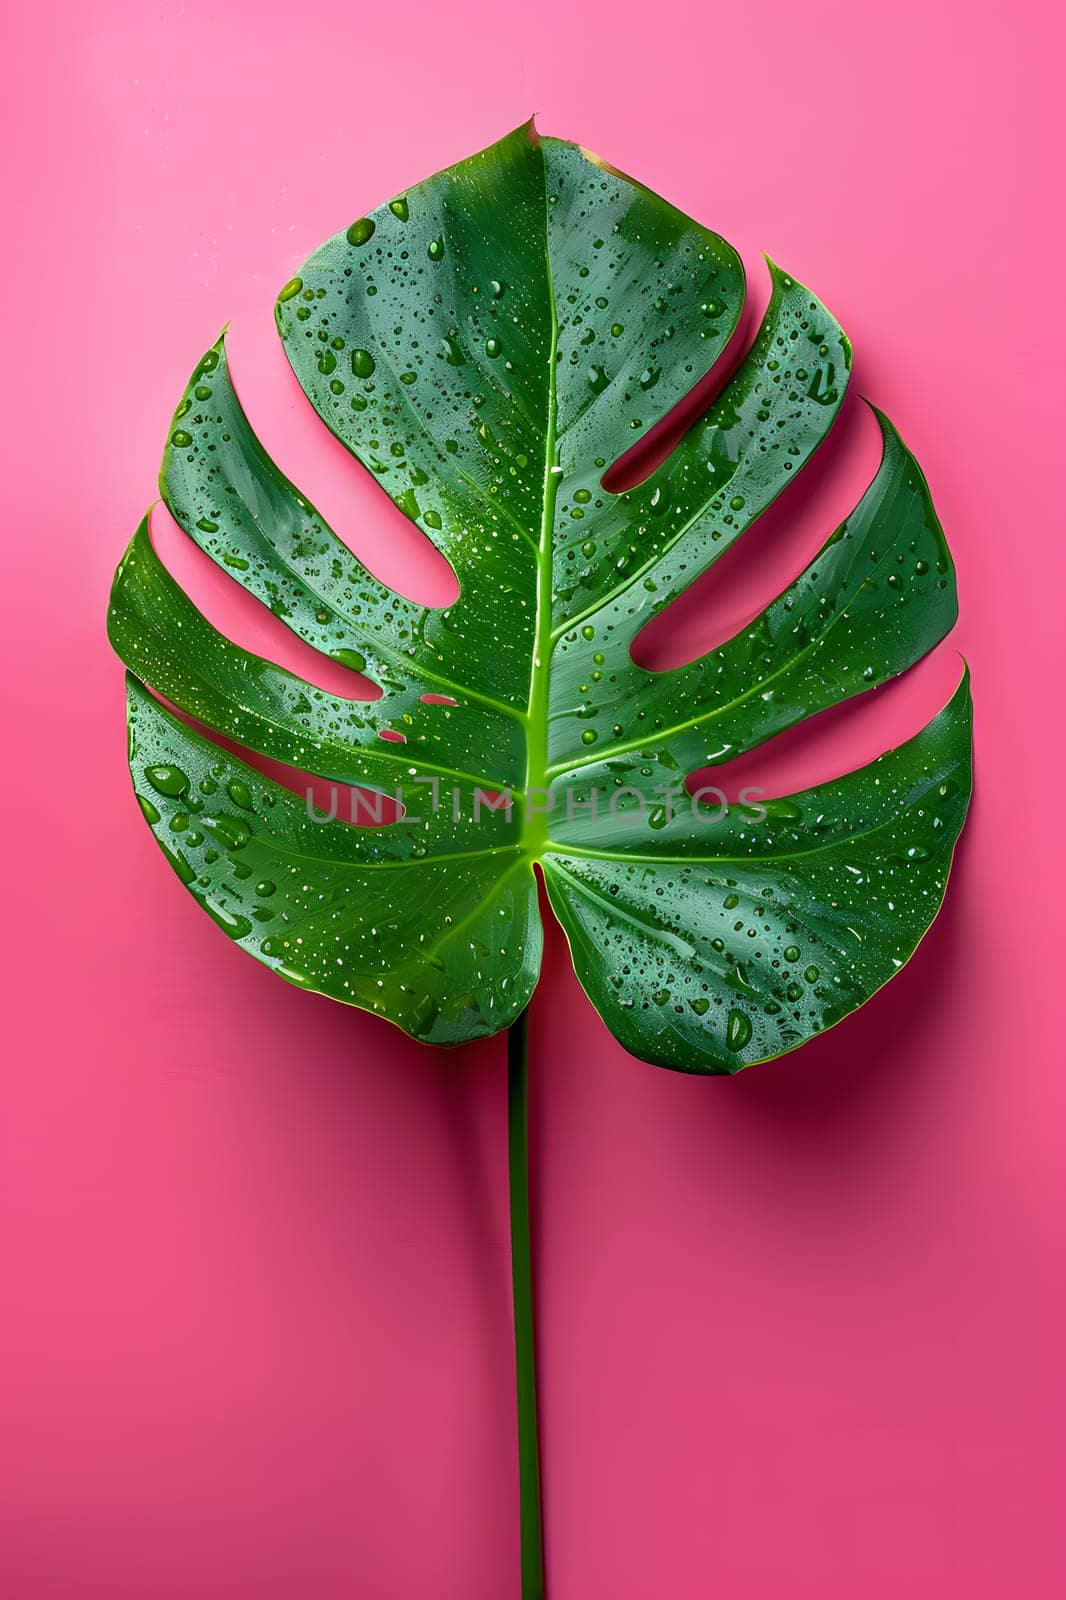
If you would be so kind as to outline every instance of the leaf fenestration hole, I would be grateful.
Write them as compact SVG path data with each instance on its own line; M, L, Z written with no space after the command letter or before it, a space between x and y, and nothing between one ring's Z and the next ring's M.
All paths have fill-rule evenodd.
M607 493L621 494L639 486L667 459L685 434L710 407L743 360L769 297L765 270L755 278L760 293L753 298L749 281L747 297L735 330L721 355L678 401L606 469L599 482Z
M297 636L283 622L190 539L161 502L153 507L149 527L154 550L172 578L177 582L190 601L217 630L242 649L266 659L329 694L349 700L370 701L380 699L382 690L366 676L340 664Z
M835 529L851 514L877 472L881 456L880 433L874 416L850 393L830 434L800 474L795 475L772 505L679 596L648 622L634 638L631 654L636 663L650 671L668 671L715 649L741 631L809 565Z
M689 795L702 787L721 790L732 805L747 791L753 802L782 798L843 777L910 739L945 706L959 683L962 666L958 652L948 641L893 680L805 719L756 748L727 762L693 771L684 781Z
M184 725L207 740L221 751L243 762L256 773L288 790L322 818L346 826L389 826L402 820L407 808L394 795L368 788L335 781L265 756L224 735L185 712L148 684L151 696Z
M414 524L382 491L383 484L361 467L323 421L298 382L274 329L272 316L239 319L227 333L227 353L234 386L251 425L271 459L301 491L345 545L375 577L416 604L442 609L455 604L461 588L451 565L420 525Z

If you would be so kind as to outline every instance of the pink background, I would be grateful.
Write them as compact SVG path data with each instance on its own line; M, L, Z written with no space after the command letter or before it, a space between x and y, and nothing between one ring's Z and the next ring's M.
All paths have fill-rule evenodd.
M228 944L171 876L135 812L123 758L121 670L104 641L105 594L116 559L150 497L169 414L197 357L231 317L234 373L253 420L283 466L382 575L429 599L447 594L448 577L303 406L272 330L271 297L316 243L369 207L539 112L541 128L588 144L733 240L761 300L760 248L818 290L856 342L856 386L888 409L925 466L959 564L962 617L953 639L905 684L765 757L774 782L826 778L920 725L950 692L963 649L972 663L978 715L978 795L944 913L915 962L861 1015L798 1055L727 1081L689 1081L628 1059L589 1011L553 930L533 1017L532 1128L547 1553L551 1600L1049 1600L1063 1591L1064 1399L1061 773L1048 736L1061 727L1063 213L1057 118L1064 36L1050 4L785 2L640 8L597 0L401 0L401 4L26 3L6 26L4 117L6 743L19 757L4 786L6 1043L0 1110L0 1589L8 1600L500 1600L518 1594L502 1041L438 1056L373 1019L287 987ZM874 428L853 396L834 443L715 589L686 601L666 649L701 648L748 618L851 505L876 463ZM160 542L207 609L240 639L292 666L311 657L180 549L159 518Z

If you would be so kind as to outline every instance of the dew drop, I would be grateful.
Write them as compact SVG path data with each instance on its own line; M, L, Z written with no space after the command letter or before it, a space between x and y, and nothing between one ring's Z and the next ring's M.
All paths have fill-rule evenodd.
M156 791L168 797L178 797L185 793L189 786L189 778L179 767L167 764L148 767L144 773L149 782Z
M251 831L243 821L237 818L223 817L204 817L201 822L206 831L226 849L238 850L244 847L251 836Z
M740 1051L750 1040L752 1033L752 1024L750 1019L744 1012L734 1009L729 1012L726 1037L726 1044L728 1049L735 1052Z
M253 800L250 791L244 783L238 780L233 780L227 786L227 792L233 803L247 810L254 810Z
M242 915L230 912L222 907L204 902L207 911L216 923L233 939L237 940L245 938L252 930L252 923L248 918Z
M366 666L366 659L363 654L355 650L342 647L332 652L333 657L339 664L357 672L362 672Z

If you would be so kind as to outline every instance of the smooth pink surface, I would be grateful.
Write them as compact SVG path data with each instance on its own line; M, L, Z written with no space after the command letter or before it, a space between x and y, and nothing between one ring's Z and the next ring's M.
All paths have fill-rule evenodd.
M761 247L818 290L856 342L856 387L888 409L925 465L958 561L963 616L953 640L909 683L770 759L783 785L828 776L917 727L948 693L965 649L978 705L978 796L944 914L914 963L859 1016L800 1054L729 1081L691 1081L633 1062L613 1043L580 994L555 931L534 1010L532 1120L546 1530L551 1600L1052 1600L1066 1581L1063 1535L1062 1004L1062 559L1061 64L1060 8L1035 4L681 4L664 10L588 0L219 5L102 0L12 10L3 47L5 527L6 842L0 1312L0 1592L10 1600L505 1600L518 1594L502 1041L439 1057L377 1021L285 986L229 944L173 879L136 814L123 759L121 672L103 637L105 598L114 563L150 497L167 421L189 369L228 318L240 393L275 456L382 575L433 600L451 581L303 406L272 333L272 294L317 242L377 202L539 112L541 128L588 144L736 242L762 297ZM850 505L874 465L873 424L852 400L833 445L719 590L683 603L684 629L647 647L692 651L745 620ZM189 583L243 641L295 663L294 647L200 567Z

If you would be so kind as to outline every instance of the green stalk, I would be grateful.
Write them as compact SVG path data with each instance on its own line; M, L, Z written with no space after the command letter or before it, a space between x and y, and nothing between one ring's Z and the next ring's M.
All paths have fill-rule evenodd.
M508 1030L508 1131L511 1234L518 1433L522 1600L542 1600L544 1588L534 1345L528 1183L527 1102L528 1006Z

